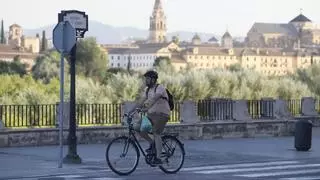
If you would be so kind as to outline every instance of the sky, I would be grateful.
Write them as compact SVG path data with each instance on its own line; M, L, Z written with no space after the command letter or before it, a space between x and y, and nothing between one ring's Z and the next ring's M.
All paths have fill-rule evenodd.
M254 22L279 23L287 23L296 16L300 14L300 9L302 9L302 13L315 23L320 24L320 0L162 0L165 13L167 17L168 32L179 31L203 32L219 34L222 35L227 29L234 36L245 36L248 31ZM74 9L86 12L90 20L98 21L104 24L120 27L134 27L142 29L147 29L149 25L149 18L153 8L154 0L9 0L3 0L2 5L0 7L0 16L4 21L7 31L10 24L16 23L20 25L25 29L30 29L37 28L57 23L57 19L58 13L62 10L69 10Z

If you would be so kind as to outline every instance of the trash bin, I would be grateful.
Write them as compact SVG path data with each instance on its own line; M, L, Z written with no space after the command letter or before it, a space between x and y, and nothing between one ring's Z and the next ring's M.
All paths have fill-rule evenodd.
M297 151L307 151L311 148L312 136L312 124L310 121L306 120L299 120L295 125L295 147Z

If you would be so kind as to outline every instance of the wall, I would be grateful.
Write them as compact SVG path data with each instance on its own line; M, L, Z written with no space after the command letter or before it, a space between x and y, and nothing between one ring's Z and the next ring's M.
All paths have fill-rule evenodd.
M227 138L233 138L238 137L242 138L255 137L291 136L294 134L294 120L287 120L283 121L275 120L257 120L255 121L244 121L238 122L234 121L226 122L201 123L171 124L167 125L165 132L172 134L177 134L181 140L195 140L204 139ZM59 144L59 131L56 127L51 129L37 129L17 130L3 129L0 133L0 147L29 146L54 145ZM78 128L77 131L78 144L101 143L106 143L112 139L112 138L127 134L127 128L124 126L114 126L112 127L94 127ZM68 130L64 129L64 145L67 141Z

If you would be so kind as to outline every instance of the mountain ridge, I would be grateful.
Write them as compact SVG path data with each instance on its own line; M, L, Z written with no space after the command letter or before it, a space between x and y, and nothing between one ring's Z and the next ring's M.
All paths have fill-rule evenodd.
M85 37L91 36L96 37L98 44L118 44L129 39L147 39L148 35L148 29L141 29L133 27L127 26L121 27L117 27L102 23L94 20L89 20L89 30L86 32ZM44 29L46 32L46 37L51 40L52 36L52 32L55 24L50 24L52 25L48 25L33 29L24 29L24 35L29 36L36 36L38 33L41 37ZM168 32L167 35L168 40L171 40L173 35L174 36L178 35L181 41L190 41L195 34L195 32L183 31L177 31L173 32ZM200 37L202 41L207 42L213 35L216 39L220 40L223 35L217 35L213 33L197 32ZM234 37L234 39L239 41L243 41L244 37Z

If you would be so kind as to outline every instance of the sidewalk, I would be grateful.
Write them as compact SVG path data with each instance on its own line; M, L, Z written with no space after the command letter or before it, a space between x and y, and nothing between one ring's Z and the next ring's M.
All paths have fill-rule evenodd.
M212 163L212 159L235 160L229 155L236 155L233 157L246 158L259 161L259 157L263 158L278 159L283 158L287 159L320 158L320 128L314 129L313 130L312 149L308 152L297 152L294 148L294 137L259 138L241 138L221 139L197 141L184 141L186 150L186 166L192 166L193 162L202 161L208 161L208 163ZM71 165L63 164L63 168L58 168L59 156L59 146L27 147L0 148L0 180L13 176L26 176L45 175L75 173L80 174L95 171L110 171L106 163L105 156L106 144L77 145L78 154L82 160L82 164L77 164ZM64 146L64 158L67 153L67 146ZM142 158L139 165L140 166L144 164L144 160ZM146 143L143 141L142 146L147 147ZM214 162L219 164L219 161Z

